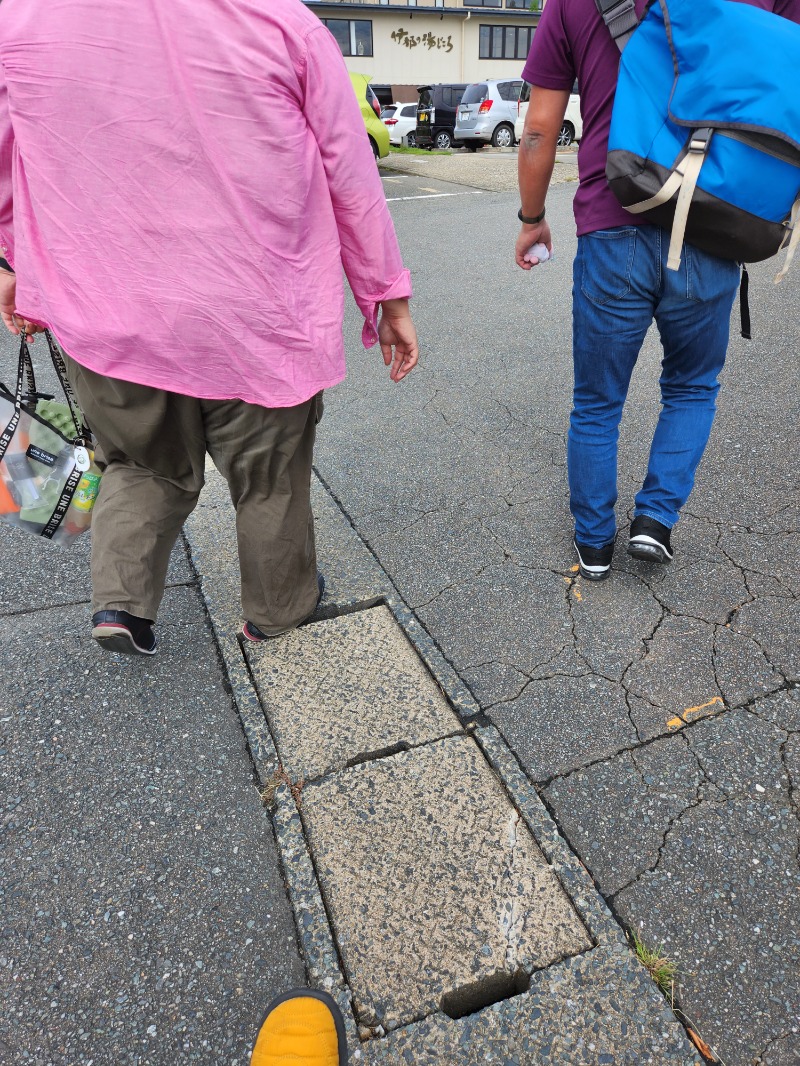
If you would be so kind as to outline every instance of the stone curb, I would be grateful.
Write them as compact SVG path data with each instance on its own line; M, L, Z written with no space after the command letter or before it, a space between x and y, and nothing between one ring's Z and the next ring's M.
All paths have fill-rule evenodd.
M498 153L492 151L475 155L471 153L434 154L423 156L399 154L391 154L378 162L383 170L413 178L423 178L490 193L517 190L517 153L505 152L498 160ZM577 153L564 152L558 154L550 184L555 185L577 181Z
M282 783L275 790L272 814L285 874L310 977L318 987L332 993L346 988L346 982L339 965L338 956L333 940L298 810L288 785Z
M310 984L329 992L337 1002L344 1017L349 1046L358 1047L359 1038L352 1007L351 992L342 971L310 854L307 845L299 813L289 787L284 782L275 789L272 810L273 823L286 881L288 894L295 916L302 954L305 960Z
M480 707L465 684L444 657L434 641L409 608L402 601L398 595L397 600L387 598L385 602L416 652L418 654L462 722L469 720L480 713Z

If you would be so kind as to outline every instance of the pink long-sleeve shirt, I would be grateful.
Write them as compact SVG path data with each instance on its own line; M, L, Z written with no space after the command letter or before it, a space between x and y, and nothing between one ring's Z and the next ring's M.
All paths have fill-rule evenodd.
M0 249L17 272L17 309L21 315L51 327L67 352L80 363L105 375L208 399L236 398L267 406L293 406L344 378L342 266L365 319L363 343L374 345L377 302L412 294L358 104L339 49L326 27L297 0L2 0L0 12Z

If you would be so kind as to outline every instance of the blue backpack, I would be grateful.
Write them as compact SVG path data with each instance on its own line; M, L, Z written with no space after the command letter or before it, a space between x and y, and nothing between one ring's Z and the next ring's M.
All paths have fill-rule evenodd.
M786 274L800 237L800 26L776 14L730 0L651 0L641 22L636 17L633 0L596 0L597 7L623 53L613 110L606 173L610 187L624 208L671 231L668 268L678 270L684 240L714 255L744 263L767 259L786 246L786 262L775 283Z

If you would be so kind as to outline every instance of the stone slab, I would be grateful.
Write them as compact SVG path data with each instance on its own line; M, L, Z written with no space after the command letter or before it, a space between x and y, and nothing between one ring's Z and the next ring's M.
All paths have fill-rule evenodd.
M474 1009L473 1003L512 984L515 978L592 947L590 937L524 822L471 737L458 736L341 772L303 789L301 811L360 1024L389 1031L436 1012L443 1004L453 1013Z
M0 660L5 668L0 703L0 774L6 857L0 872L4 946L0 950L0 1063L221 1063L245 1066L266 1003L277 993L305 981L268 815L254 785L241 727L231 704L201 600L195 587L167 591L159 622L159 654L148 660L101 652L89 635L83 605L0 618Z
M284 768L292 780L312 779L384 751L413 747L460 731L459 721L387 606L382 606L304 626L283 638L244 649Z
M353 1066L496 1066L701 1066L701 1061L645 971L624 947L600 948L535 974L529 992L455 1021L440 1013L355 1050L350 1060Z

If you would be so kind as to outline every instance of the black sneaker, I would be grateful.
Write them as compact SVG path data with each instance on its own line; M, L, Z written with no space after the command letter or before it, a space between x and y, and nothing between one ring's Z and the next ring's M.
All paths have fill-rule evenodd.
M597 581L605 579L609 575L613 553L614 541L600 548L596 548L579 543L576 538L574 545L578 556L580 573L586 580Z
M156 650L156 640L152 628L153 620L140 618L122 610L104 610L95 613L92 617L92 635L104 650L129 654L154 655Z
M661 564L668 563L673 559L673 553L670 542L670 528L649 516L639 515L634 518L631 524L628 554L636 558Z
M241 632L243 637L247 640L253 642L263 642L283 635L294 630L297 626L288 627L274 634L265 634L253 623L249 621L245 621ZM323 597L325 589L325 580L323 575L318 572L317 577L317 582L319 593L318 599L314 609L308 617L309 618L313 615L318 608Z

